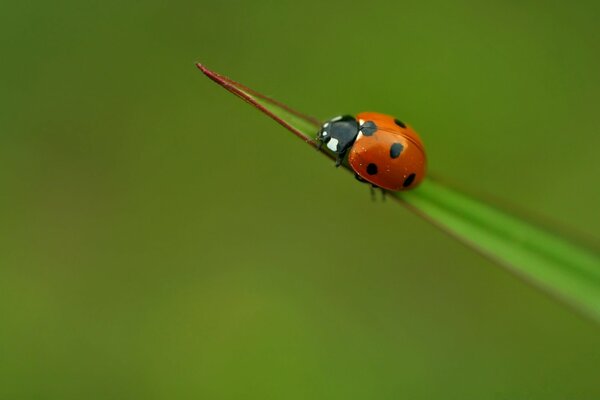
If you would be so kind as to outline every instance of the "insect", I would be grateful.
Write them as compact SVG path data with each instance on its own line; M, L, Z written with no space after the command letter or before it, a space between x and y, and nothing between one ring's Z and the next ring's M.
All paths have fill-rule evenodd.
M347 155L348 163L355 173L356 178L361 181L367 182L376 187L393 191L409 190L417 186L424 178L426 166L426 158L423 144L419 136L412 128L393 116L371 112L363 112L354 117L350 115L336 117L324 123L318 133L317 139L319 149L323 144L336 155L336 167L340 166Z

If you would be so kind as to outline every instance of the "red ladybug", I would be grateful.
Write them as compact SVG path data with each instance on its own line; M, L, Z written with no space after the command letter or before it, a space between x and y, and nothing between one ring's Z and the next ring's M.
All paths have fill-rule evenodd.
M424 178L426 166L426 159L424 147L419 136L411 127L406 125L400 120L388 115L371 112L363 112L354 117L347 115L334 118L326 122L319 131L317 139L320 148L323 143L337 156L336 166L340 165L347 153L349 164L355 172L357 179L369 182L374 186L393 191L409 190L417 186Z

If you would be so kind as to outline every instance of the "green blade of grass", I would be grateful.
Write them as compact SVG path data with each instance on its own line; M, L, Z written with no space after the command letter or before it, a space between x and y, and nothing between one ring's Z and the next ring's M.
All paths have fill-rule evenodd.
M600 322L600 257L597 252L562 237L558 234L537 226L475 197L462 192L431 178L426 178L419 187L408 192L387 192L388 195L464 244L557 298L569 304L575 309L595 320ZM198 68L207 76L227 90L241 98L278 122L312 147L318 148L314 138L320 126L320 121L297 112L282 104L198 64ZM331 159L336 157L324 146L320 151ZM346 163L345 168L350 170Z

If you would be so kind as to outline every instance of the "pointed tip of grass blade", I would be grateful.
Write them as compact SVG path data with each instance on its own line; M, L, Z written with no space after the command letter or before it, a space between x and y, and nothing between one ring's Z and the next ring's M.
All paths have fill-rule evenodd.
M251 89L229 78L219 74L200 63L196 63L196 67L214 82L259 110L273 119L312 147L317 148L317 144L313 137L316 133L321 123L318 119L302 114L275 100ZM309 133L296 127L287 119L278 114L290 115L296 118L306 125L311 126L311 132ZM330 154L323 152L325 154L331 158Z
M211 70L201 63L196 63L196 67L201 71L209 78L215 82L223 86L226 86L232 84L230 83L235 83L227 78L220 75L214 71Z
M196 63L196 67L201 71L210 79L222 86L226 88L227 90L231 91L228 87L230 83L228 79L221 76L217 73L209 69L201 63Z
M195 63L196 67L205 74L205 75L210 76L209 74L210 72L203 64L198 62L199 63Z

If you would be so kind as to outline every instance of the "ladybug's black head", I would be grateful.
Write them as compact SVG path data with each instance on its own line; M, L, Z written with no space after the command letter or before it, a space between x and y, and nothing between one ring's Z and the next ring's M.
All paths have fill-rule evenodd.
M349 115L336 117L324 123L318 134L317 140L326 144L327 148L337 154L344 155L354 142L355 141L359 131L359 127L358 123L354 117Z

